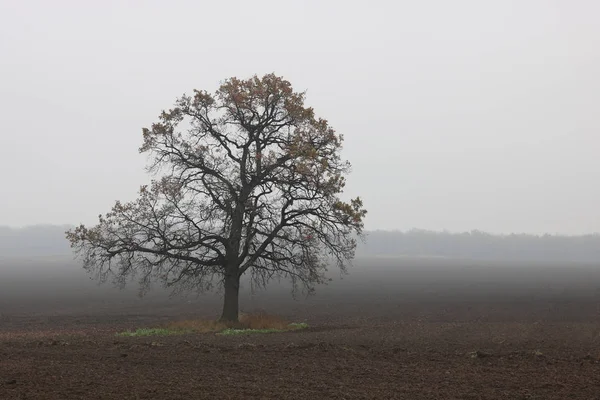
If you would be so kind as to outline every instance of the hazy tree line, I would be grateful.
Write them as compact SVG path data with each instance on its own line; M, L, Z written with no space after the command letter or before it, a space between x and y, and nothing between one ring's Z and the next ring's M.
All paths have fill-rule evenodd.
M500 260L594 262L600 262L600 234L593 234L577 236L517 234L503 235L495 235L475 230L470 232L459 233L441 232L414 229L409 231L375 231L369 232L366 244L360 245L357 253L362 255L431 256Z
M46 225L36 225L22 228L13 228L0 226L0 257L31 257L50 256L71 255L71 250L64 233L70 226Z
M499 260L600 262L600 234L576 236L517 234L507 235L494 235L479 231L460 233L440 232L414 229L407 231L368 231L366 244L360 243L356 254L362 256L379 255L402 256L432 256ZM17 229L0 226L0 257L6 257L71 255L71 250L64 234L68 226L35 226Z

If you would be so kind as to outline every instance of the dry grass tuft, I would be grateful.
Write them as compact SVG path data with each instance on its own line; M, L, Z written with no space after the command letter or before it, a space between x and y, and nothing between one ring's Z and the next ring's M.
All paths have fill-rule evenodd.
M259 330L266 329L275 329L284 330L288 328L290 324L290 322L278 316L264 313L260 313L252 314L240 314L240 323L244 329L255 329Z
M199 333L219 332L228 329L248 329L259 330L270 329L285 330L289 329L290 323L284 319L278 316L260 312L261 313L250 314L240 313L239 323L227 323L216 320L188 320L174 321L167 324L166 328L171 330L192 331Z

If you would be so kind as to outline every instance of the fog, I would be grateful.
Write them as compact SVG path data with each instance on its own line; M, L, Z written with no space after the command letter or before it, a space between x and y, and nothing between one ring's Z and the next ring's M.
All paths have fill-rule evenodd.
M389 304L404 305L402 312L415 316L452 307L466 311L465 319L478 311L467 304L481 305L493 304L497 311L494 318L528 319L530 310L546 314L548 307L558 307L558 311L546 318L561 320L587 319L600 294L600 263L596 253L598 237L550 237L555 247L579 245L587 246L587 250L561 259L531 251L530 241L543 240L541 236L516 236L511 244L526 244L520 251L501 258L492 252L484 239L501 242L507 238L480 233L460 234L421 231L395 232L379 232L369 233L370 241L359 246L357 256L345 275L333 267L326 274L332 280L316 287L316 292L310 296L298 291L293 297L291 282L273 280L264 290L252 290L248 275L242 278L239 304L243 310L267 309L271 312L292 313L298 309L330 320L331 307L336 307L336 319L357 314L357 309L364 309L371 318L390 316ZM23 318L37 318L41 316L72 318L87 318L96 322L125 315L132 321L160 316L190 315L217 316L222 306L222 293L218 290L202 294L187 292L174 296L172 289L166 289L157 281L142 298L134 276L122 290L110 281L101 284L83 269L80 261L75 258L64 237L65 226L33 226L25 229L0 228L0 316L6 324L21 324ZM459 256L433 254L435 250L444 249L444 245L458 240L467 252ZM517 312L519 301L528 305L522 315ZM587 304L577 309L563 304ZM597 242L589 246L590 238ZM378 304L388 304L379 310Z
M448 294L468 288L484 297L517 292L529 293L532 288L561 292L564 287L574 290L583 284L594 293L600 278L600 235L574 237L518 235L500 236L476 232L457 234L413 230L408 232L378 231L368 233L366 242L360 242L356 258L345 275L333 266L326 275L333 280L323 289L328 294L352 291L353 295L364 292L394 293L394 296L413 295L424 290L442 290ZM109 281L102 285L83 269L81 262L69 247L63 232L69 227L47 225L19 229L0 227L0 290L7 296L14 296L26 302L29 297L34 299L45 296L54 298L64 296L66 301L86 293L99 301L112 301L135 300L140 292L135 276L129 281L124 292ZM290 282L274 280L267 288L268 292L289 295L292 288ZM166 300L173 290L165 290L157 281L145 299ZM243 278L244 291L248 296L252 288L247 275ZM191 292L186 292L183 297L196 296Z
M480 231L462 232L439 232L413 229L406 231L367 231L363 240L359 239L356 255L360 257L419 257L482 261L501 261L505 263L513 263L570 264L575 263L600 264L600 234L594 234L577 236L516 234L506 235L495 235ZM21 228L0 227L0 260L17 260L44 263L59 260L73 261L75 255L65 237L65 230L72 228L67 225L44 225Z
M346 311L330 317L339 319L355 307L369 308L369 317L389 314L391 305L414 305L404 311L417 314L423 310L452 308L461 309L493 304L500 311L504 305L512 311L505 316L513 320L531 317L515 312L514 306L522 301L528 311L539 306L542 311L557 305L585 301L587 313L590 306L596 304L600 294L600 269L597 265L520 263L413 257L362 257L356 259L349 275L341 275L333 269L328 273L332 280L324 285L317 285L315 293L309 296L300 292L293 295L290 283L273 281L264 289L253 290L247 277L241 280L240 305L242 311L264 309L274 312L292 313L297 309L311 310L312 315L331 314L331 307L342 307ZM131 319L183 314L217 316L222 306L222 293L217 290L205 293L187 292L174 296L171 289L166 289L158 283L141 298L137 282L133 279L123 290L109 283L100 284L89 277L77 262L63 258L41 262L29 260L0 260L2 275L0 282L0 316L103 316L127 315ZM546 317L563 321L581 317L571 308L569 312ZM372 308L378 304L387 304L379 311Z
M368 211L367 230L423 228L431 230L546 233L581 234L599 232L600 170L597 166L600 121L595 110L600 101L599 2L591 1L566 2L557 0L507 1L344 1L283 3L274 1L171 2L109 1L95 3L66 0L51 2L36 0L27 2L0 2L0 52L3 61L0 76L0 170L2 174L0 224L12 226L94 223L98 214L108 211L115 200L132 201L138 188L150 180L143 170L145 159L136 152L141 143L141 128L154 122L161 110L171 107L177 97L196 88L213 91L224 78L274 72L291 81L296 90L307 90L307 103L346 137L344 155L353 164L346 195L363 197Z
M144 172L145 159L138 154L142 128L151 125L162 110L171 107L176 98L195 89L215 90L224 79L273 72L291 81L297 91L307 91L307 104L345 137L343 156L353 164L344 196L361 196L369 213L366 219L367 242L359 244L355 265L343 280L334 269L326 293L362 287L375 292L438 290L443 280L446 291L459 290L475 281L503 283L517 291L541 285L547 290L586 282L600 260L600 197L600 169L597 164L600 121L595 108L600 102L599 2L589 1L436 1L306 2L290 4L272 1L176 2L107 1L93 4L66 0L51 2L0 2L0 53L3 61L0 76L0 170L3 174L0 201L0 289L25 304L29 293L85 297L103 302L135 295L135 284L123 292L91 282L64 239L64 230L79 223L92 224L118 200L134 200L138 189L152 178ZM289 290L285 283L270 290Z

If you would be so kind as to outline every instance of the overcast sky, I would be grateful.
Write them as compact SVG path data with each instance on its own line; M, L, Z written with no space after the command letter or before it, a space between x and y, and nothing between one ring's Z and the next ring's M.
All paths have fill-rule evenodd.
M551 0L309 1L24 1L0 0L0 225L95 223L98 214L108 211L115 200L133 200L140 185L150 181L143 169L146 159L138 153L142 127L148 126L178 97L195 89L215 90L224 78L274 72L291 81L296 90L307 90L307 103L345 136L344 156L354 164L346 195L363 197L368 210L367 229L426 229L458 231L477 229L493 232L568 233L600 232L600 2Z

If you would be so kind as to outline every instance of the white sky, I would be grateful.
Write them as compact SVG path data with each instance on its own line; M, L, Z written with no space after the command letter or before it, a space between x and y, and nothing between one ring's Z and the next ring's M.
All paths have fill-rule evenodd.
M0 0L0 225L95 223L98 214L108 211L115 200L133 200L140 185L150 182L143 169L146 160L136 152L141 143L141 128L154 122L162 109L171 107L176 98L195 89L214 90L224 78L274 72L291 81L296 90L308 90L307 103L346 137L344 155L354 165L346 194L362 196L369 211L366 229L402 229L419 228L456 231L479 229L493 232L580 233L600 231L600 1L527 0L313 1L32 1Z

